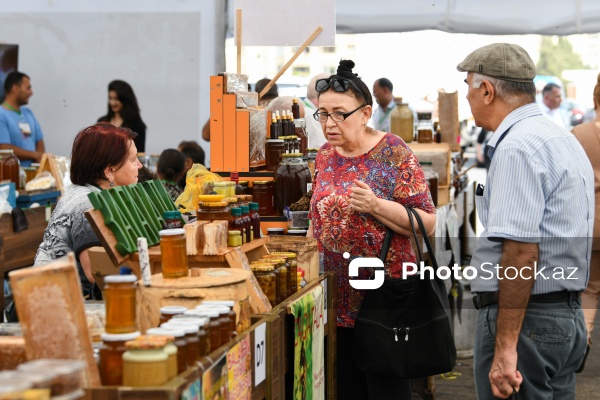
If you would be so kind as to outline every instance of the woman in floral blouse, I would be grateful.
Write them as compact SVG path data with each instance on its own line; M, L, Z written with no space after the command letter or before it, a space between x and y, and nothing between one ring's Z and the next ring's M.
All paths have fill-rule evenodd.
M428 233L432 233L436 222L435 210L424 174L415 156L399 136L375 130L367 126L372 113L372 98L368 87L352 70L354 62L342 59L336 74L316 82L316 90L319 94L319 110L313 115L321 124L328 141L320 148L316 161L310 212L311 224L307 236L316 238L326 271L336 271L338 293L337 302L337 365L338 399L411 399L410 381L362 372L353 357L353 327L364 293L349 286L348 265L356 257L379 257L387 226L397 234L393 238L386 262L386 277L397 278L402 276L402 263L417 261L409 239L412 235L408 216L402 204L415 209L422 218ZM359 279L368 279L369 272L361 268Z

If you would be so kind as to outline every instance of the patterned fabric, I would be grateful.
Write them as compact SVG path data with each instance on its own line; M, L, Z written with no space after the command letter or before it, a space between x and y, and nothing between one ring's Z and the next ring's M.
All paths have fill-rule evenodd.
M390 200L431 213L435 213L435 208L432 201L425 177L417 159L400 138L388 132L375 147L365 154L357 157L344 157L338 154L329 143L323 144L316 158L315 175L309 217L312 222L314 236L318 241L319 252L323 254L324 270L337 272L338 301L337 326L352 328L364 294L349 285L348 268L350 262L357 257L379 257L386 230L385 226L369 214L355 212L349 206L349 197L354 180L358 179L368 184L378 198ZM395 278L401 277L402 262L415 262L416 258L408 237L400 235L394 235L386 262L386 276ZM369 278L366 269L361 269L359 279ZM347 260L343 256L346 251L350 256Z
M161 182L170 196L173 202L175 202L175 201L183 191L183 188L181 187L177 184L173 182L165 180L162 180Z
M64 256L72 250L75 254L83 290L86 294L92 286L84 275L79 259L79 254L84 250L90 247L101 244L85 216L83 212L93 208L87 194L94 192L99 192L99 189L91 185L82 186L72 185L68 190L66 194L62 196L53 212L34 260L34 266L42 265Z

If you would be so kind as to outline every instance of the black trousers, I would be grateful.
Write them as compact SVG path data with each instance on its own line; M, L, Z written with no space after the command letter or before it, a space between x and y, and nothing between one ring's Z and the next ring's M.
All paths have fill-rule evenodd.
M337 327L337 398L340 400L411 400L411 380L407 379L401 379L391 376L366 373L359 370L353 354L353 329Z

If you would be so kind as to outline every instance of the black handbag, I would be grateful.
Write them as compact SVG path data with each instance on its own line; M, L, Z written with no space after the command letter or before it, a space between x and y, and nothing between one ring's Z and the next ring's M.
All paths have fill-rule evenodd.
M354 331L354 353L358 368L365 372L387 375L402 378L421 378L451 371L456 364L456 351L452 329L452 323L448 297L444 282L438 278L428 279L430 274L426 272L423 280L417 275L408 278L386 279L380 288L373 290L367 290L355 322ZM418 224L428 251L432 268L437 271L437 265L431 244L425 230L422 220L416 211L410 208L406 208L417 245L420 261L423 259L414 224L413 215ZM381 260L385 262L394 232L388 228L380 256Z

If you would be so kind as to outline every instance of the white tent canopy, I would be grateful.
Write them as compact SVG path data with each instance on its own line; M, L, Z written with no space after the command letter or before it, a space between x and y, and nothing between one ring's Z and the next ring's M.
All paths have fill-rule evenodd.
M522 34L565 35L600 32L600 1L594 0L412 0L337 0L336 5L337 33L371 33L416 31L433 29L451 33L497 34ZM229 0L228 36L232 36L234 23L233 0Z

